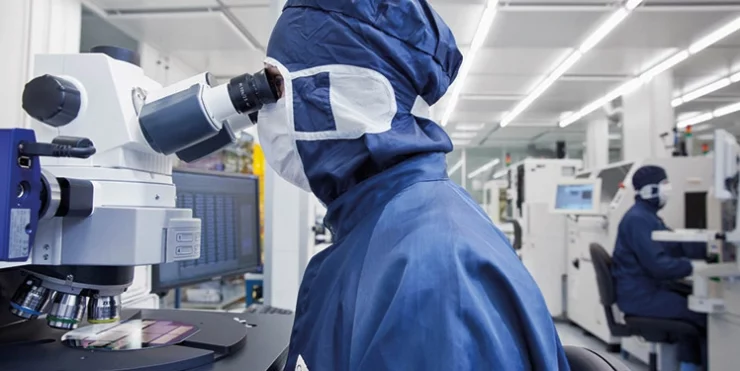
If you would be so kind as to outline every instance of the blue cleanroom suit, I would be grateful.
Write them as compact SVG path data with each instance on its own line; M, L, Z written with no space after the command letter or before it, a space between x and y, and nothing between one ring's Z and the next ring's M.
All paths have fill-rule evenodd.
M652 232L668 229L657 214L661 207L658 197L654 193L654 197L646 198L638 195L633 206L624 216L619 225L616 244L613 254L613 277L615 281L618 307L627 315L676 319L688 321L704 332L706 328L706 316L689 310L686 296L670 289L674 281L690 276L692 272L692 266L689 259L704 259L706 255L706 244L667 242L656 242L652 240ZM663 169L655 167L646 167L638 170L633 178L635 189L639 190L645 186L656 185L667 178ZM702 364L701 339L688 339L680 344L679 361L696 364Z
M468 194L447 177L445 155L453 147L443 128L423 116L424 107L438 102L455 78L462 59L449 28L424 0L288 0L269 42L266 63L278 67L286 82L284 106L264 108L259 117L260 140L269 163L287 180L313 192L329 208L325 220L334 235L334 245L315 256L306 269L298 298L286 370L339 371L415 370L568 370L562 347L540 291L505 238ZM289 126L282 131L274 128L285 120Z

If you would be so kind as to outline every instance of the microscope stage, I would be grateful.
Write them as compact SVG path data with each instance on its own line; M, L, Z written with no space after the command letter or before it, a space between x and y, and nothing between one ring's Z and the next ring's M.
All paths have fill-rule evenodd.
M16 324L0 329L0 370L133 370L162 371L166 370L227 371L235 370L246 371L282 370L287 352L293 317L288 315L222 313L175 310L123 310L122 319L140 319L172 321L196 326L198 331L177 345L118 351L75 349L62 343L60 339L67 332L48 327L45 320L35 320Z

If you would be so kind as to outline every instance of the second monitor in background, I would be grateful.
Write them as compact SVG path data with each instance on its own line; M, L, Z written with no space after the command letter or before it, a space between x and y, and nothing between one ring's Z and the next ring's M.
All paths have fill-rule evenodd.
M158 265L152 268L152 287L154 292L162 292L170 289L212 280L213 278L231 276L258 271L260 264L260 225L258 179L254 177L238 174L177 169L173 173L173 181L177 189L177 207L193 209L193 217L200 219L202 223L201 252L199 259Z
M551 211L555 213L578 215L593 215L600 214L601 198L600 194L601 190L601 179L564 179L556 184L556 189L554 193L554 199L552 203Z

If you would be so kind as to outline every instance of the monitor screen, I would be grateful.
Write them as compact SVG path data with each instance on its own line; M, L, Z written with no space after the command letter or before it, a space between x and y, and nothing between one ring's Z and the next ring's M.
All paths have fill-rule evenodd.
M598 178L601 179L601 203L611 203L620 188L620 186L626 177L633 165L632 163L609 168L603 170L598 174Z
M152 266L152 287L155 292L206 281L216 277L235 275L258 271L260 263L260 244L258 178L237 174L176 169L172 172L173 181L177 189L177 207L193 209L193 217L200 219L202 227L201 244L201 255L199 259Z
M594 191L595 183L589 184L558 184L556 192L555 209L559 210L582 211L594 210Z

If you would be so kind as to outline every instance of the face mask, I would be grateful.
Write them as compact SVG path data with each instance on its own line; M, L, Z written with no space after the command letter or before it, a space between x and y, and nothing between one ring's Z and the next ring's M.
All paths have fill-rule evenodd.
M660 183L658 186L658 193L659 203L661 207L665 206L670 197L670 195L672 191L672 187L670 183Z
M347 65L327 65L291 72L277 60L268 57L265 63L277 67L284 80L284 95L277 103L265 105L259 113L257 128L260 142L267 162L282 178L306 191L311 191L304 169L304 161L308 162L313 159L301 158L297 148L297 141L349 140L359 138L366 134L382 133L390 130L392 121L397 112L395 93L389 80L379 73L370 69Z
M639 195L642 199L647 200L658 198L659 204L662 208L666 204L669 198L672 188L670 183L666 182L661 183L656 185L652 184L644 186L639 192Z

